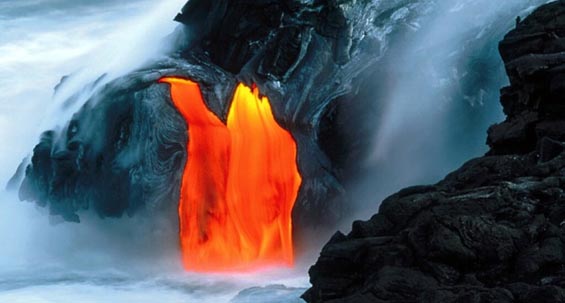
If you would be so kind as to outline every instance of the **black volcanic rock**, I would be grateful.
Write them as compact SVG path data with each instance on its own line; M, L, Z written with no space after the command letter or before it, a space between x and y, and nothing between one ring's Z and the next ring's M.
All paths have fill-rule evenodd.
M309 302L355 303L372 302L565 302L565 126L564 95L561 91L565 67L565 6L561 1L539 7L500 43L500 50L512 85L503 89L501 99L507 119L489 130L488 142L492 148L488 155L470 161L435 185L407 188L384 200L377 214L367 221L355 221L349 234L336 233L323 249L317 262L310 270L311 288L302 296Z
M287 0L283 1L217 0L190 0L175 19L181 23L166 40L148 42L166 45L170 52L119 78L104 74L80 88L70 88L78 79L71 75L61 80L54 91L57 98L73 93L62 105L67 110L81 107L69 121L61 121L57 129L48 131L9 184L11 189L20 188L20 198L50 209L51 215L70 221L80 220L81 214L93 210L103 217L132 216L147 210L151 217L156 210L171 211L170 222L176 222L174 212L178 200L179 180L187 156L185 152L187 127L171 104L167 85L156 82L162 76L183 76L199 83L209 109L224 122L235 86L238 82L255 83L263 94L269 97L275 118L281 126L291 132L297 143L299 168L303 181L293 212L293 225L298 230L303 226L333 225L355 207L346 194L356 191L352 180L366 172L366 159L372 148L375 132L384 121L383 114L390 105L389 87L403 87L396 79L399 74L412 73L413 67L399 71L397 67L406 57L406 42L420 39L426 32L420 29L430 24L435 10L442 7L439 2L423 0L356 1ZM465 42L456 51L461 58L455 66L468 72L463 76L444 75L449 82L450 92L442 98L460 100L452 109L463 121L447 137L457 137L475 123L482 109L471 105L493 97L497 88L498 56L490 43L507 21L489 25L488 34L484 34L482 25L472 26L464 35L448 43ZM433 62L452 52L447 47L444 51L430 52ZM426 60L415 69L430 68ZM478 54L470 59L465 54Z
M351 44L354 37L352 33L353 21L344 11L347 7L362 8L364 4L355 4L350 1L314 1L310 3L291 0L287 1L233 1L223 0L210 2L206 0L192 0L186 4L182 11L175 19L187 26L195 42L209 55L212 62L237 75L246 64L259 64L264 74L279 78L289 71L299 58L302 46L310 37L309 31L313 30L321 36L329 38L334 61L340 64L346 64L350 59ZM260 52L267 52L260 58L256 58Z
M277 122L291 133L297 143L298 163L303 182L293 212L294 226L316 226L336 222L348 208L341 204L344 191L337 172L344 167L339 155L360 154L368 128L357 125L339 125L341 112L367 112L366 105L372 98L359 98L362 74L374 66L379 57L382 43L387 37L373 21L391 5L366 1L226 1L190 0L175 19L180 22L178 29L167 40L154 43L176 43L171 52L164 58L148 63L144 67L116 79L108 79L105 74L65 102L71 105L77 96L92 95L85 104L60 130L46 132L34 151L20 187L20 198L48 208L51 215L78 223L81 211L94 210L102 217L119 217L147 211L152 215L159 210L174 212L178 201L180 179L186 160L186 137L187 125L172 105L167 84L158 84L158 79L165 76L181 76L198 82L209 109L224 122L237 82L255 83L264 95L268 96ZM339 136L327 130L337 129L341 130ZM70 81L61 81L59 91ZM340 153L328 151L339 146Z
M336 234L324 248L318 261L310 270L312 287L304 297L311 302L490 302L499 297L500 302L530 302L526 298L533 291L544 293L552 285L562 292L565 260L565 197L563 190L565 183L565 152L549 161L540 163L535 154L491 156L473 160L435 186L408 188L384 200L378 214L366 222L356 221L349 235ZM515 285L524 282L530 289L524 294L518 293L525 289Z
M565 6L560 2L555 2L545 6L517 25L515 29L508 33L500 43L499 47L511 85L502 90L501 102L507 115L507 120L490 128L489 132L488 143L492 147L491 154L500 154L533 151L542 138L548 137L561 141L565 140L565 132L561 119L565 113Z

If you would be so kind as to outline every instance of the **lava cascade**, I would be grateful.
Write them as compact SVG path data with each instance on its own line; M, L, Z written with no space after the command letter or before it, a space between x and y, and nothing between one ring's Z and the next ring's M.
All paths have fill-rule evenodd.
M227 126L213 113L206 106L198 84L187 79L167 77L159 81L171 85L171 100L188 125L187 161L183 173L178 211L179 215L179 234L183 265L187 270L200 272L244 270L255 269L262 266L281 265L291 266L293 262L292 220L291 215L301 181L296 162L296 144L290 133L278 125L273 115L268 98L260 95L256 86L252 89L240 83L237 87L228 113Z

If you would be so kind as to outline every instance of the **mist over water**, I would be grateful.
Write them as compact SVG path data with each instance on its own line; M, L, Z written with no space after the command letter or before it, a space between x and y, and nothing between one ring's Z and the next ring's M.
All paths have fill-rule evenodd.
M96 49L101 49L107 46L117 45L118 41L111 41L116 32L116 28L124 27L127 22L131 22L138 15L147 11L150 1L145 0L129 1L125 5L119 1L104 1L104 5L96 5L90 1L34 1L30 0L16 1L1 0L0 5L0 26L3 30L0 39L0 136L9 143L0 146L0 164L2 168L1 174L3 178L12 173L20 160L15 158L25 156L33 146L39 135L46 127L40 127L43 120L63 120L62 117L45 115L47 109L57 107L57 100L52 99L53 89L63 76L75 73L82 68L97 65L91 58L97 55Z
M364 218L375 212L382 198L405 186L435 182L465 161L486 151L485 140L487 126L503 118L498 102L498 91L507 81L496 44L513 25L516 15L523 16L545 0L516 0L502 1L480 0L422 0L418 1L399 1L394 13L396 23L383 25L383 32L399 30L407 33L390 40L378 82L385 84L374 101L384 107L384 112L374 136L374 149L367 163L366 173L360 178L352 196L362 207L357 217ZM283 283L287 288L249 289L235 302L301 302L298 298L308 284L307 269L310 263L299 260L294 270L269 270L255 274L227 275L204 275L183 273L179 262L176 232L153 218L140 217L102 220L94 216L81 216L81 224L51 224L47 211L17 199L17 193L0 191L0 302L228 302L243 288ZM114 0L93 1L79 0L0 0L0 139L0 186L5 185L23 158L28 157L42 131L64 124L93 92L82 88L106 74L98 86L120 76L165 53L168 46L160 43L177 25L171 20L186 0L159 1L141 0L126 1ZM70 75L55 96L53 89L64 75ZM74 103L64 106L64 100L80 91Z
M452 1L413 1L394 12L393 18L402 32L393 36L389 43L386 57L374 82L380 89L375 100L383 110L373 138L373 149L366 163L366 172L354 182L352 198L358 207L357 218L367 219L376 212L381 200L401 189L409 186L435 183L470 159L484 154L488 149L486 142L486 132L489 126L505 119L499 101L499 90L509 83L498 50L498 43L508 31L514 27L516 16L525 17L534 9L548 0L493 1L487 0L456 0Z

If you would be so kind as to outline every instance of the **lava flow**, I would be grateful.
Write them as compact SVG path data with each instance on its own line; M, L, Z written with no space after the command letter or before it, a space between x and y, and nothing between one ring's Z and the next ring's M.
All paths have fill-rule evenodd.
M179 207L180 241L184 267L188 270L201 272L247 270L264 266L293 264L293 250L291 214L301 181L296 162L296 144L290 133L279 126L274 118L268 98L259 96L258 89L239 84L235 92L228 114L227 125L207 108L197 83L184 79L167 77L159 81L171 84L171 97L175 106L188 124L188 156L182 179Z

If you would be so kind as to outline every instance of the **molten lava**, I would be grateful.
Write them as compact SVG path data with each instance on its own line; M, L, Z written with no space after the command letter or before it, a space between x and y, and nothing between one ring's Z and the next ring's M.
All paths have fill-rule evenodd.
M221 271L246 270L269 265L293 265L293 250L291 214L301 181L296 162L296 144L290 133L279 126L274 118L269 101L266 97L260 97L258 89L239 84L235 92L229 111L226 125L207 108L198 85L190 80L175 78L164 78L159 81L171 84L171 97L175 106L188 124L188 156L182 179L180 198L178 210L180 223L180 241L184 266L187 270L200 271Z

